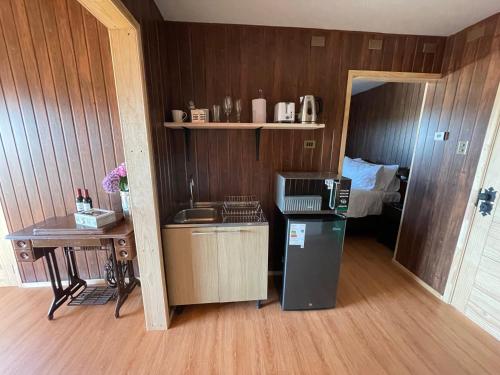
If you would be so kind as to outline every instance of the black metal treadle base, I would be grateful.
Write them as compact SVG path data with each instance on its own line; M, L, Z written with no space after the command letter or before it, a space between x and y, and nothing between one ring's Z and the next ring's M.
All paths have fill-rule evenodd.
M72 298L68 305L72 306L83 305L104 305L109 301L116 298L116 289L105 287L88 287L79 293L76 297Z

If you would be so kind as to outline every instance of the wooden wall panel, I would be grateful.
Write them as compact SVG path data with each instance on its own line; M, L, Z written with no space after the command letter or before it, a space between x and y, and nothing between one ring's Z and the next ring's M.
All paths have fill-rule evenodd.
M163 130L172 137L174 198L177 204L188 200L188 190L186 182L191 175L195 181L195 198L200 201L221 200L227 194L255 194L262 203L267 216L273 224L273 206L274 172L281 170L319 170L336 171L338 163L348 69L365 69L422 72L440 72L445 38L273 27L166 22L163 31L167 36L167 56L161 65L166 67L168 74L164 83L169 89L167 109L186 109L189 100L193 99L198 107L207 108L214 104L221 104L225 95L243 99L242 121L251 121L251 99L257 97L259 89L263 89L267 102L268 121L272 121L274 104L279 101L298 101L299 95L312 94L323 97L325 110L321 117L326 124L325 130L309 131L262 131L260 161L255 160L255 140L253 131L230 130L226 131L200 130L192 132L190 156L188 161L181 131ZM312 35L325 35L326 48L310 47ZM368 50L369 39L383 39L382 51ZM423 54L423 42L437 43L436 54ZM304 140L316 139L316 149L303 149ZM271 258L271 267L277 262Z
M500 79L500 15L497 14L448 38L443 63L444 79L437 83L430 84L425 104L420 132L417 142L416 151L398 249L397 260L440 293L444 291L456 244L482 146L495 95ZM435 131L450 131L449 140L444 142L434 142L433 137ZM457 144L461 140L470 142L467 155L456 154ZM475 34L478 29L484 29L484 35L472 40L468 36Z
M425 83L388 83L352 96L351 101L346 151L346 155L352 158L358 157L384 164L397 164L403 167L410 167L414 148L425 85Z
M0 2L0 195L4 207L9 230L13 231L49 217L71 213L75 211L74 192L77 187L88 187L96 207L120 209L119 197L106 194L100 186L105 173L124 160L107 30L74 0L6 0ZM86 278L102 278L104 254L78 253L81 275ZM31 264L23 263L20 268L23 282L47 281L44 260ZM60 251L57 256L62 259Z

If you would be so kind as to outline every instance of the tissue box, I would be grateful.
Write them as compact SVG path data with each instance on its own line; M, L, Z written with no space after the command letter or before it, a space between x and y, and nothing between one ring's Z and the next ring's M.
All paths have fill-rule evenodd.
M99 228L107 225L116 221L116 216L114 211L98 209L91 209L91 210L80 212L76 212L74 215L76 224L94 228Z

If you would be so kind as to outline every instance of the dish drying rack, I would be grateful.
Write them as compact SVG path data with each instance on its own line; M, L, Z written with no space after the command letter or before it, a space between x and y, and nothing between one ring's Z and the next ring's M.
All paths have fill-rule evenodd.
M252 195L246 196L226 196L224 199L222 212L223 222L228 223L242 223L265 222L264 214L260 204L256 197Z

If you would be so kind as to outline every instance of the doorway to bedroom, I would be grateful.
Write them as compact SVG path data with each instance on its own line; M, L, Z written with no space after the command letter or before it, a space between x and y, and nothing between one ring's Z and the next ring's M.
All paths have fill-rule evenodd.
M350 77L346 100L346 116L344 123L344 151L340 169L345 177L351 178L352 183L346 231L346 237L361 240L371 247L383 249L389 251L395 251L405 202L411 167L427 85L425 78L396 82L390 77L384 77L379 73L374 77L366 76Z

